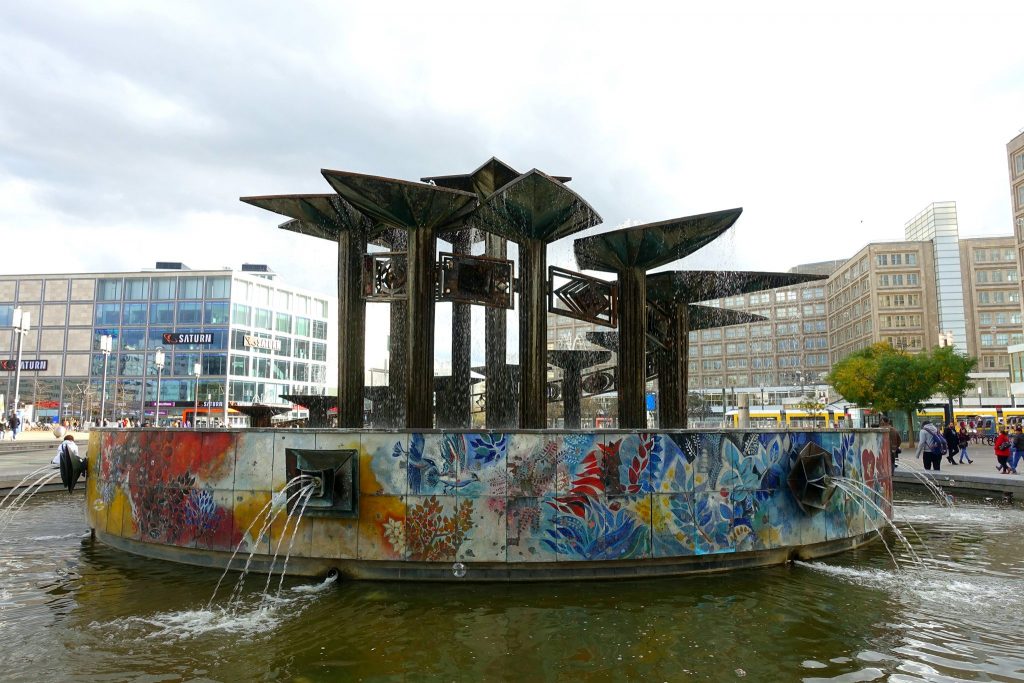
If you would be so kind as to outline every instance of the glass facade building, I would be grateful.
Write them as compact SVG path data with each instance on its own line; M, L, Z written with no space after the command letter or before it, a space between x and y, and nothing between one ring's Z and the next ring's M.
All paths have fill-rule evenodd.
M45 361L45 369L23 371L20 388L21 403L34 406L33 419L47 421L67 417L91 420L99 418L101 390L106 365L106 418L153 419L158 410L161 422L181 417L182 411L195 404L212 409L233 405L288 405L280 396L287 393L322 394L327 392L328 358L333 358L335 326L329 321L337 308L332 298L283 285L264 267L243 266L242 270L192 271L176 263L152 271L94 274L52 274L0 276L0 328L9 327L15 307L30 313L32 330L24 337L23 360ZM0 333L0 351L3 358L15 358L15 336ZM13 395L13 371L0 378L0 390L8 402ZM105 335L112 337L112 350L106 357L101 351L100 340ZM156 354L159 349L164 355L157 396Z

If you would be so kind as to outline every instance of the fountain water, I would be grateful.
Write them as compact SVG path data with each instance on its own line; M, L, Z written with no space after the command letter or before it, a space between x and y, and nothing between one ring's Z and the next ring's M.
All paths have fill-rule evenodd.
M35 481L25 487L6 509L0 509L0 535L4 532L14 517L25 505L30 500L32 496L57 477L60 476L60 472L49 471L39 476ZM4 498L5 502L13 490ZM48 470L51 468L44 468Z

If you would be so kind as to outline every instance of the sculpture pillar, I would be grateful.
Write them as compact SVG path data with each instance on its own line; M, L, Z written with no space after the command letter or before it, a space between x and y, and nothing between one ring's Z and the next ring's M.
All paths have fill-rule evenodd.
M538 429L546 427L547 410L546 389L547 378L546 345L546 243L536 239L525 239L519 245L520 273L519 359L521 371L519 424L522 429Z
M455 423L450 426L458 428L469 428L471 421L471 305L466 303L452 303L452 378L445 400L451 403L451 413ZM470 232L463 230L452 236L453 254L471 254Z
M408 343L407 351L406 424L411 429L433 429L434 345L435 294L436 288L434 266L436 251L436 234L433 227L425 226L418 229L410 230L408 235L407 268L408 314L407 321Z
M484 312L485 317L486 401L486 425L488 429L502 429L515 427L515 403L512 399L511 377L507 367L506 349L507 343L507 311L503 309L487 307ZM488 257L507 259L507 241L499 236L487 233L485 245L485 253Z
M363 426L363 396L365 349L365 303L361 294L362 257L367 242L362 231L343 230L337 234L338 254L338 376L338 426L344 428L357 428Z
M620 300L618 366L619 412L619 426L628 429L642 429L647 427L645 404L647 331L646 326L646 283L644 269L635 267L628 267L619 272Z

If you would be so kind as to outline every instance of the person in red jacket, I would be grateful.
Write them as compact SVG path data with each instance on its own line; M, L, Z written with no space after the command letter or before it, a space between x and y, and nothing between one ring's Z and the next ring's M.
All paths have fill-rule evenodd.
M1001 426L999 433L994 444L994 450L998 463L998 470L1004 474L1009 474L1013 472L1009 465L1009 459L1011 452L1011 441L1009 437L1005 426Z

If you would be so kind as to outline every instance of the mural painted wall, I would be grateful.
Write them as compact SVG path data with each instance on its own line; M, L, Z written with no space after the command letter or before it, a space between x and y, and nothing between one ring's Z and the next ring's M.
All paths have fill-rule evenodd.
M148 543L223 551L255 549L270 554L286 543L294 556L449 563L454 562L521 563L640 560L786 548L858 536L879 526L884 515L891 515L892 481L884 434L873 431L613 433L415 433L280 431L242 432L129 430L105 433L91 445L87 502L90 525L100 532ZM358 515L348 519L302 516L286 505L286 448L317 450L351 449L358 452ZM852 493L837 491L825 509L809 516L798 507L785 483L795 457L808 442L825 448Z

